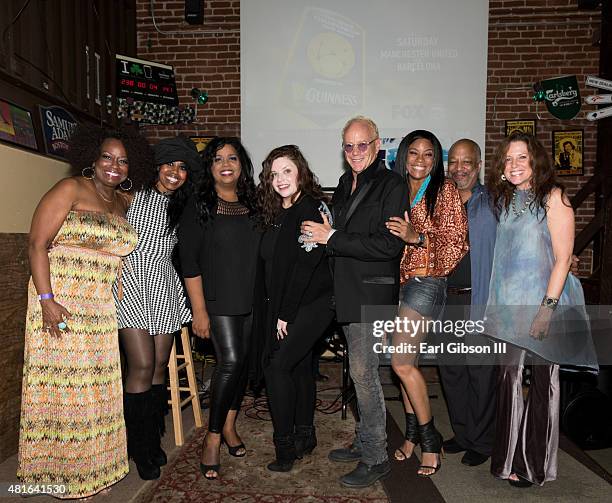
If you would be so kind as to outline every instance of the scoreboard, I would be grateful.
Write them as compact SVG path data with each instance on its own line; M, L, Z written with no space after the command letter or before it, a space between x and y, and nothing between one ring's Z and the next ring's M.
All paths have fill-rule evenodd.
M117 98L131 99L145 103L151 103L169 106L178 106L178 100L174 72L172 66L151 62L117 54L116 59L117 91Z

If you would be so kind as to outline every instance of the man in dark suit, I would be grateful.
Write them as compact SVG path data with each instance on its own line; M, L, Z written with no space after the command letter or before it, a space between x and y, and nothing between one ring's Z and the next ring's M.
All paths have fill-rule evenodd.
M383 393L378 373L379 358L373 347L378 340L374 337L371 326L362 320L362 306L377 305L397 306L399 289L399 265L405 243L387 230L385 224L391 216L401 216L409 208L408 191L401 177L386 168L383 162L377 159L381 143L376 124L370 119L360 116L348 121L343 130L343 152L350 168L341 178L332 198L333 229L324 217L324 224L308 221L303 223L302 230L314 242L327 245L327 253L332 258L337 321L342 324L347 339L351 376L355 387L360 419L356 427L356 436L351 447L331 451L329 457L332 461L345 462L359 461L356 468L340 478L342 485L355 488L367 487L388 474L391 469L386 450L386 414Z

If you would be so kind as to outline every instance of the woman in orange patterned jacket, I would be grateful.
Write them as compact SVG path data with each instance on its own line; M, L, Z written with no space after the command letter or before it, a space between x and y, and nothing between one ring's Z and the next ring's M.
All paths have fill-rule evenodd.
M401 325L411 330L395 333L393 343L397 351L411 343L417 351L393 353L391 362L395 372L401 380L402 394L406 415L406 442L395 452L395 458L400 461L410 457L416 444L421 443L422 457L418 475L427 477L437 472L441 465L439 457L442 445L442 437L434 426L425 381L416 364L419 346L427 334L425 327L426 322L439 317L446 301L446 278L458 264L467 251L467 217L458 192L452 181L445 179L441 144L434 134L424 130L416 130L407 135L399 146L395 168L406 180L410 198L410 212L390 219L386 225L391 233L402 238L407 243L400 267L400 279L401 283L399 317L409 323Z

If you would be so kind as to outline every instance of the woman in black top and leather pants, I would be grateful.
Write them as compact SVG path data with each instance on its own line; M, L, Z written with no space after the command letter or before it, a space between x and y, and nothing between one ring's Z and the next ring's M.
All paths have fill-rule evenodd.
M179 227L179 242L182 270L193 314L192 330L198 337L211 338L216 353L217 363L212 377L209 425L202 449L201 470L207 479L217 479L219 471L221 441L225 442L231 455L241 457L247 452L236 431L235 422L247 382L247 357L250 343L255 273L260 234L256 229L253 216L255 212L255 193L252 164L245 149L237 138L214 138L202 153L204 169L199 189L186 208Z
M324 246L303 245L299 226L305 220L323 221L320 211L328 211L322 200L323 194L304 157L296 146L288 145L272 150L264 162L258 189L258 200L266 230L262 239L261 254L265 262L266 293L268 298L263 365L270 408L273 423L276 460L267 466L271 471L290 471L295 459L311 452L317 444L313 425L316 391L312 361L312 349L333 318L331 306L332 280Z

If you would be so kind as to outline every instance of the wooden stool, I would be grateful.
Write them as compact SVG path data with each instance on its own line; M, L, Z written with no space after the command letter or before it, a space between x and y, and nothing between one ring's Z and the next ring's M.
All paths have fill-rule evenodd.
M184 438L182 420L182 407L190 402L193 410L195 422L195 426L199 428L203 426L202 416L191 349L189 333L187 328L183 327L181 331L181 338L183 354L177 354L176 349L176 339L173 343L168 367L170 384L169 388L170 392L170 399L168 403L171 405L174 429L175 443L178 447L184 444ZM186 388L179 385L179 370L186 370L188 385ZM181 401L180 391L189 391L189 396ZM178 359L183 360L183 363L178 364Z

